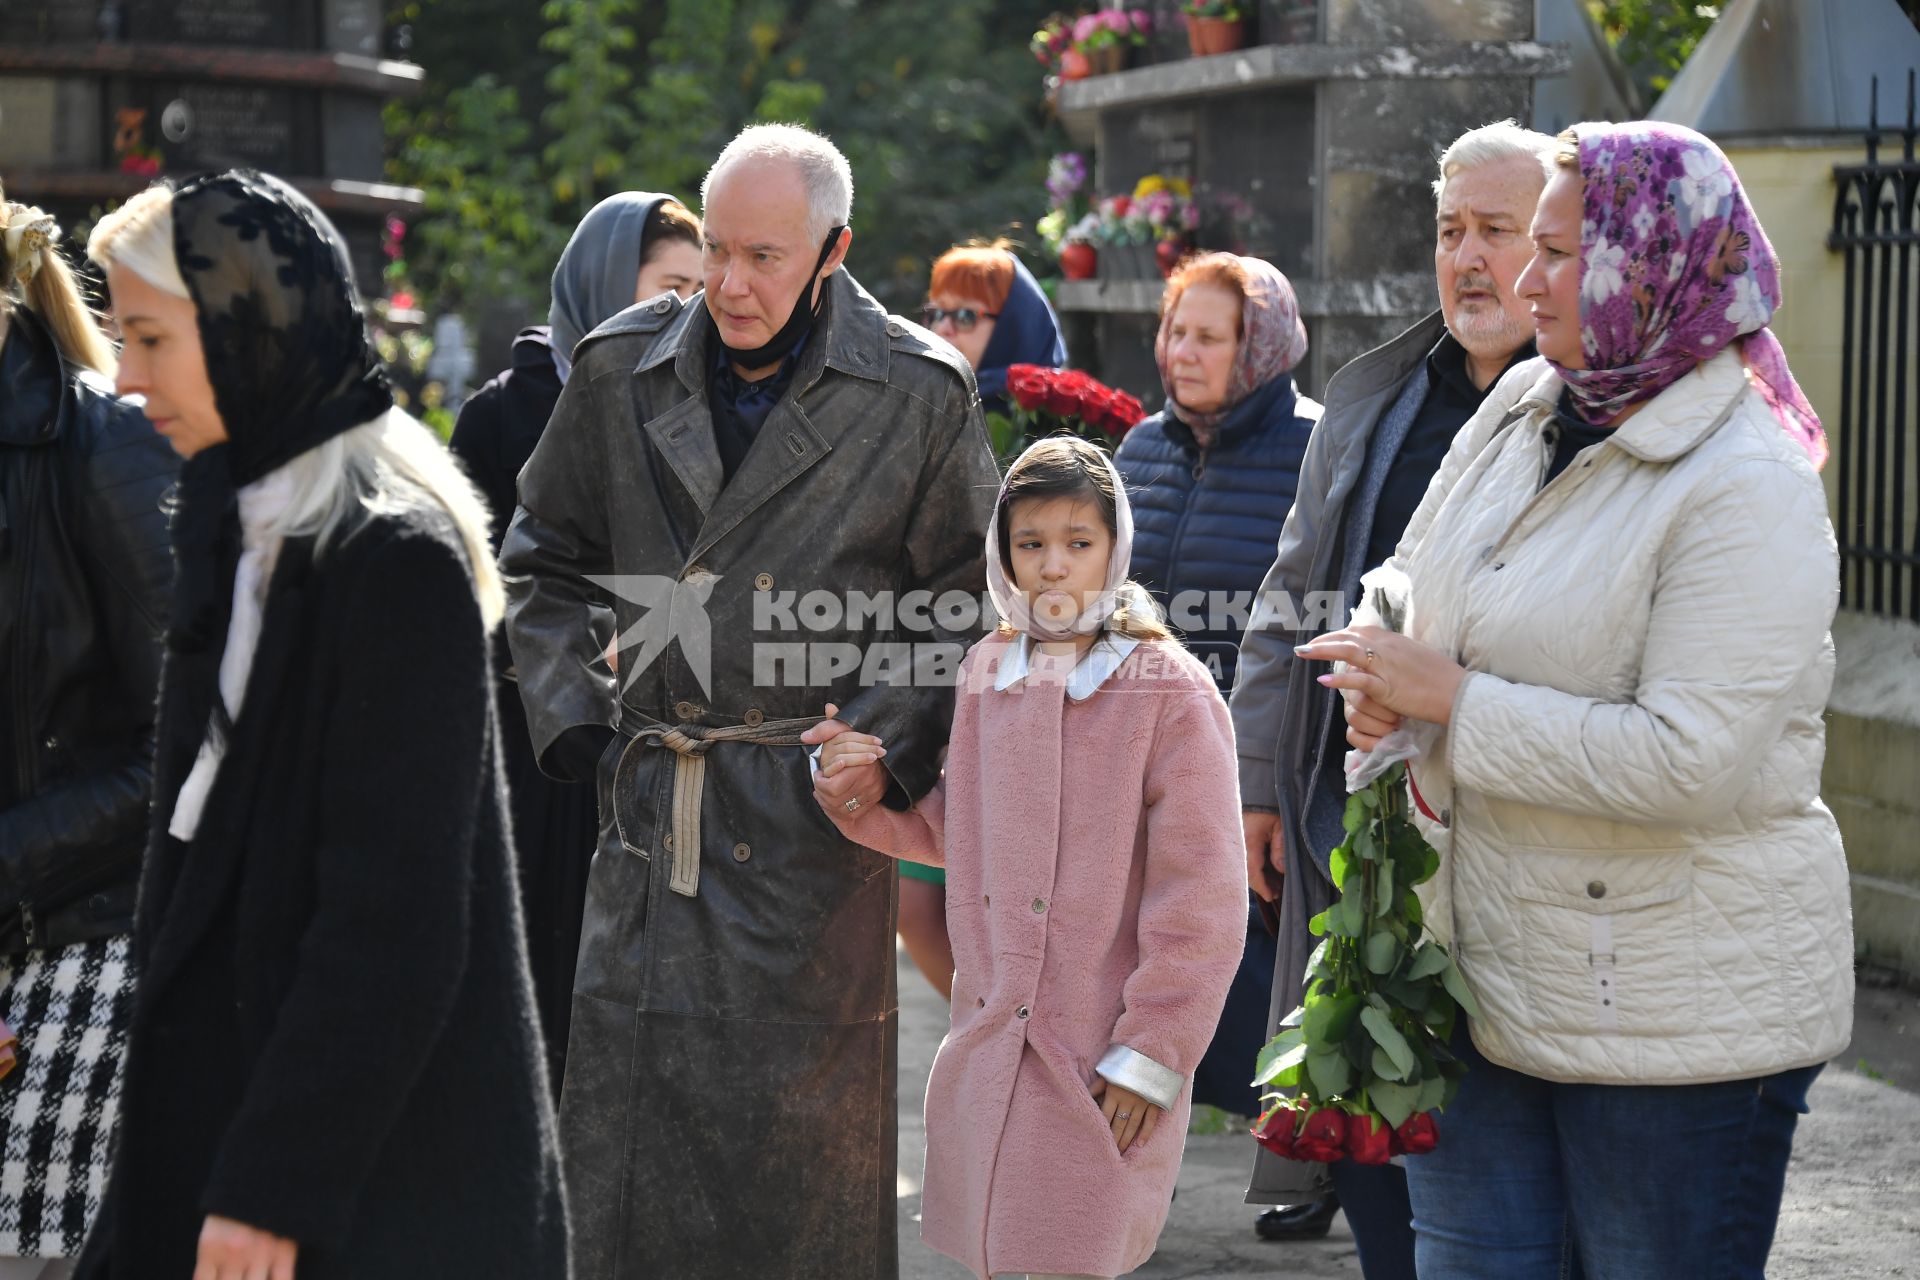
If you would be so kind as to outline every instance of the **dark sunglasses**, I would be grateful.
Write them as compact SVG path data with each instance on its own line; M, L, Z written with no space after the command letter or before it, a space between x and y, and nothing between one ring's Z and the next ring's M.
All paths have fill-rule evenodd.
M927 304L921 311L923 325L932 330L944 320L952 319L958 332L970 332L982 318L995 319L1000 313L982 311L968 307L950 310Z

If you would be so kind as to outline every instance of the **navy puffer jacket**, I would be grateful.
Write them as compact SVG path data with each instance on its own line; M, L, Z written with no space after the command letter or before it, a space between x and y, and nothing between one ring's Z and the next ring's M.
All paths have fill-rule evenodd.
M1114 459L1128 487L1135 521L1131 575L1154 594L1191 651L1210 667L1223 694L1232 688L1238 645L1252 601L1275 557L1279 536L1295 496L1298 473L1321 406L1296 392L1290 375L1281 375L1256 390L1221 423L1214 445L1202 454L1190 429L1165 409L1127 433Z

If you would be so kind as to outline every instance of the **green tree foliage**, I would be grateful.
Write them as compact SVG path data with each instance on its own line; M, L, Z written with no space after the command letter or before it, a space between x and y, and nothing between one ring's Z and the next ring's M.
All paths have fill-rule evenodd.
M1695 3L1690 0L1588 0L1588 8L1637 82L1647 103L1653 102L1666 89L1719 14L1719 3Z
M551 137L544 152L556 198L577 217L585 215L599 197L602 186L617 179L624 168L626 143L635 134L638 120L630 104L632 75L627 65L638 38L626 21L638 9L637 0L548 0L541 8L552 26L540 43L560 58L548 75L547 84L554 97L542 115Z
M801 122L829 134L849 157L856 180L852 272L894 309L910 308L921 296L930 259L953 243L1011 233L1018 239L1045 208L1044 174L1051 143L1041 113L1039 72L1026 48L1027 35L1058 0L546 0L531 32L524 1L505 13L500 0L407 0L394 11L410 27L410 51L428 70L428 93L388 110L391 178L427 190L428 207L408 239L408 268L428 309L543 298L552 263L575 222L596 200L621 189L665 190L698 207L698 184L715 154L742 125L765 121Z
M483 300L503 299L538 309L545 303L546 276L565 241L566 229L556 222L553 196L532 148L533 129L527 122L516 91L483 74L435 103L391 102L386 109L386 125L391 143L389 169L397 178L424 191L426 209L409 230L406 250L410 275L430 288L433 309L464 309Z

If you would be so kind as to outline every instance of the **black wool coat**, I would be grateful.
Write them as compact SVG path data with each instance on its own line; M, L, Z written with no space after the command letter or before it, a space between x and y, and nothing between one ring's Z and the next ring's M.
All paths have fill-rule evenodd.
M190 847L166 835L192 750L162 750L136 932L140 971L113 1175L78 1272L80 1277L188 1277L204 1216L216 1213L296 1240L300 1280L566 1276L566 1220L515 894L486 636L458 533L437 506L362 516L317 559L310 539L284 543L271 581L258 650L228 750ZM160 742L179 706L163 675Z

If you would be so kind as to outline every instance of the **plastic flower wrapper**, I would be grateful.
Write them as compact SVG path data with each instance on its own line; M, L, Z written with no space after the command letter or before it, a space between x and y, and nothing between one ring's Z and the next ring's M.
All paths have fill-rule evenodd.
M1447 950L1427 934L1417 888L1439 871L1440 857L1413 823L1406 767L1437 741L1438 727L1407 723L1370 751L1348 753L1344 839L1329 855L1329 875L1339 894L1333 905L1309 921L1308 930L1324 939L1312 956L1302 1003L1283 1020L1279 1032L1258 1057L1254 1084L1273 1089L1262 1098L1271 1105L1252 1131L1257 1141L1279 1155L1308 1160L1350 1159L1363 1164L1430 1150L1441 1138L1432 1114L1449 1103L1465 1068L1447 1048L1460 1012L1478 1013L1471 994ZM1384 565L1362 579L1367 607L1360 618L1400 631L1407 583L1403 574Z

